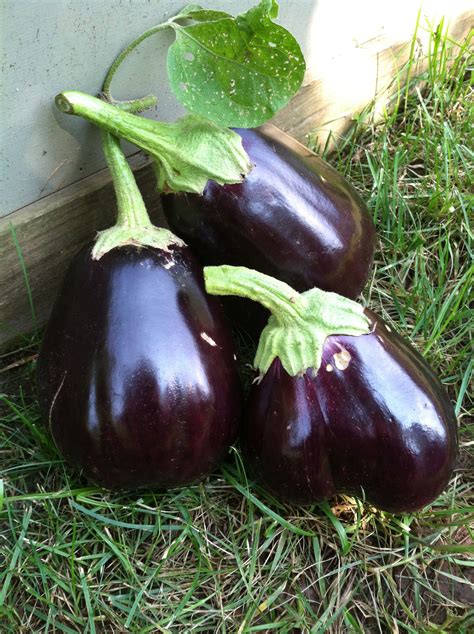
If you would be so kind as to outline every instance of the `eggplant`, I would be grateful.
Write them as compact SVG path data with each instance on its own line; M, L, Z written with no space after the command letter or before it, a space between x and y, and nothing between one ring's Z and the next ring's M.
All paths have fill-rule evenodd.
M255 364L260 371L259 380L252 386L243 419L242 444L244 457L251 473L280 499L299 504L310 504L343 493L359 496L379 508L393 513L412 512L432 502L445 488L454 469L457 453L457 422L449 398L423 357L376 314L345 298L314 289L300 295L293 289L256 273L230 267L211 267L205 269L206 287L213 294L241 294L263 302L273 313L260 341Z
M210 473L224 456L236 434L240 411L240 386L230 334L219 301L206 295L202 268L185 244L166 229L154 227L149 218L133 175L116 138L103 132L103 147L117 194L118 218L115 226L100 233L94 242L83 248L72 261L50 316L38 358L37 379L40 405L54 441L64 457L97 484L114 490L151 486L161 489L185 485L203 478Z
M360 336L329 336L324 345L321 368L316 374L310 368L301 376L290 377L276 358L259 384L253 386L245 413L242 440L247 463L256 477L281 498L299 503L308 503L333 497L338 492L363 497L377 507L394 513L415 511L433 500L445 489L453 470L456 457L456 420L449 400L423 358L396 333L388 331L385 322L367 310L372 333Z
M132 488L151 485L160 489L184 485L201 479L210 473L224 456L236 434L239 412L240 390L230 337L219 303L205 294L202 269L187 247L174 246L167 252L156 249L125 246L111 250L97 261L91 258L92 245L88 245L72 260L45 333L38 361L38 380L40 404L55 443L67 460L80 468L94 482L109 489Z
M375 243L375 231L373 222L364 203L349 182L327 163L294 139L269 123L257 129L236 129L254 167L242 183L221 185L209 180L202 196L191 194L163 194L161 200L166 219L173 232L185 240L204 265L230 264L254 269L284 281L300 292L315 287L355 298L364 286L370 273Z

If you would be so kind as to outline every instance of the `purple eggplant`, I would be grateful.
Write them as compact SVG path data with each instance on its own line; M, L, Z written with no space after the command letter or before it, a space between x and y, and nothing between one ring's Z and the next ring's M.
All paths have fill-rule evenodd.
M67 460L81 468L86 475L102 486L115 489L148 486L168 488L187 484L205 477L224 456L236 434L240 407L240 387L230 335L219 303L206 295L202 269L186 245L169 231L152 225L136 182L116 137L103 131L103 148L112 176L117 199L118 218L115 226L102 232L73 259L52 312L38 358L38 389L40 404L55 443Z
M209 180L202 196L191 194L164 194L161 201L170 228L188 243L202 263L207 265L228 264L245 266L275 277L302 291L317 287L353 298L358 295L366 282L371 268L375 242L374 225L365 205L355 190L341 174L301 144L274 126L269 124L256 129L237 129L254 168L241 184L221 185Z
M38 361L38 381L40 402L54 441L67 460L81 468L90 479L107 488L133 488L148 485L162 489L187 484L205 477L224 456L236 434L239 412L240 390L231 341L219 303L205 294L201 268L186 246L173 246L168 252L157 249L128 246L113 249L97 260L91 258L92 245L88 245L74 258L54 307L44 338Z
M216 294L238 294L262 301L273 314L262 334L256 359L261 379L252 386L244 418L242 442L245 459L253 475L278 497L290 502L307 504L327 499L339 492L361 496L377 507L392 512L412 512L433 501L447 485L454 468L457 454L457 424L452 406L441 385L422 356L378 316L348 299L315 289L302 294L265 276L232 267L209 267L205 272L207 291Z
M393 512L409 512L420 508L435 499L445 488L453 471L456 454L456 420L446 395L423 358L397 334L389 331L381 318L367 311L373 332L360 336L329 336L324 345L321 369L315 374L310 368L301 376L290 377L277 358L259 384L253 386L246 411L242 437L246 459L256 477L281 498L300 503L309 503L343 493L362 496L379 508Z

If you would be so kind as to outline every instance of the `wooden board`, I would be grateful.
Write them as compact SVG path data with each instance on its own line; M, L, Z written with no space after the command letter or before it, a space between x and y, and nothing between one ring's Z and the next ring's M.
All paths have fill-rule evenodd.
M69 261L74 253L100 230L111 224L115 213L114 195L107 171L103 170L7 216L0 220L0 347L4 347L13 340L42 326L49 314L54 297ZM329 131L336 138L347 130L355 116L371 102L376 102L375 113L380 112L397 86L395 79L399 78L402 83L407 79L406 63L410 53L412 40L388 43L385 36L379 35L357 45L353 50L335 58L332 66L326 67L322 76L308 76L308 82L286 108L273 121L283 129L304 142L308 134L315 131L320 144L325 144ZM159 202L153 174L144 157L139 153L130 160L155 223L159 215ZM451 24L450 33L457 41L462 41L472 29L474 10L461 15ZM426 64L426 42L423 50L421 34L416 43L420 47L418 64L411 66L411 74L421 71ZM358 91L343 81L351 72L360 85ZM357 58L361 67L357 75ZM340 81L329 81L336 76Z
M114 192L107 169L102 171L22 209L0 220L0 348L24 334L33 332L44 324L49 314L51 306L71 257L99 231L111 225L116 213ZM155 186L155 178L146 158L140 153L130 160L154 223L160 223L160 205Z
M346 133L359 113L370 106L374 120L380 119L392 96L411 77L419 76L427 67L430 44L430 31L420 24L412 38L399 41L391 41L384 32L356 45L348 52L338 55L321 67L316 75L309 71L305 84L289 105L282 109L272 121L305 144L308 133L312 132L312 141L331 150L339 138ZM474 24L474 10L459 12L446 29L452 41L467 44L472 41ZM413 46L415 63L408 66Z

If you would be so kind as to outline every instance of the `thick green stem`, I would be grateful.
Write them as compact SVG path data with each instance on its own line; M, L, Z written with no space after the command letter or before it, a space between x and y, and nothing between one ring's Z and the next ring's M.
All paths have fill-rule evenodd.
M204 274L206 289L210 294L242 296L257 301L270 310L272 314L261 335L254 363L263 375L266 372L275 358L279 358L285 370L292 376L303 373L311 367L316 373L320 367L324 343L327 337L334 334L340 334L357 336L369 333L369 322L361 305L342 296L315 288L300 294L288 285L269 276L247 268L224 265L204 268Z
M232 295L247 298L259 302L269 310L280 323L291 323L303 317L305 305L304 297L287 284L269 276L247 268L226 265L205 267L204 274L207 292L214 295Z
M135 228L151 228L152 224L149 218L142 196L138 187L132 171L125 157L121 148L119 139L108 132L102 131L102 145L107 164L111 173L117 200L118 215L116 226Z
M189 115L171 124L156 121L127 112L102 100L78 91L67 91L58 95L55 101L59 110L68 114L80 116L91 122L115 136L124 138L144 150L154 161L157 172L159 188L164 191L202 193L209 179L221 184L241 182L253 167L243 147L241 137L235 132L229 129L220 127L197 115Z
M64 113L74 115L80 116L117 136L123 137L132 142L139 140L139 136L137 133L137 116L121 110L116 107L102 100L87 94L77 91L67 91L56 96L55 101L57 108Z
M167 229L154 227L149 217L141 194L132 171L121 148L119 139L108 132L102 131L102 145L107 164L111 173L117 201L118 214L116 224L112 227L99 233L92 251L92 257L97 260L114 248L129 245L140 247L146 246L168 251L172 244L185 244Z

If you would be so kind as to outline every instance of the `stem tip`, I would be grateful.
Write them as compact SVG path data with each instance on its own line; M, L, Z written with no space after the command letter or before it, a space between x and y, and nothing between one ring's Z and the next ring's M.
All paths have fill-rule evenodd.
M55 104L58 109L62 112L69 114L74 114L73 106L67 98L63 93L59 93L55 98Z

